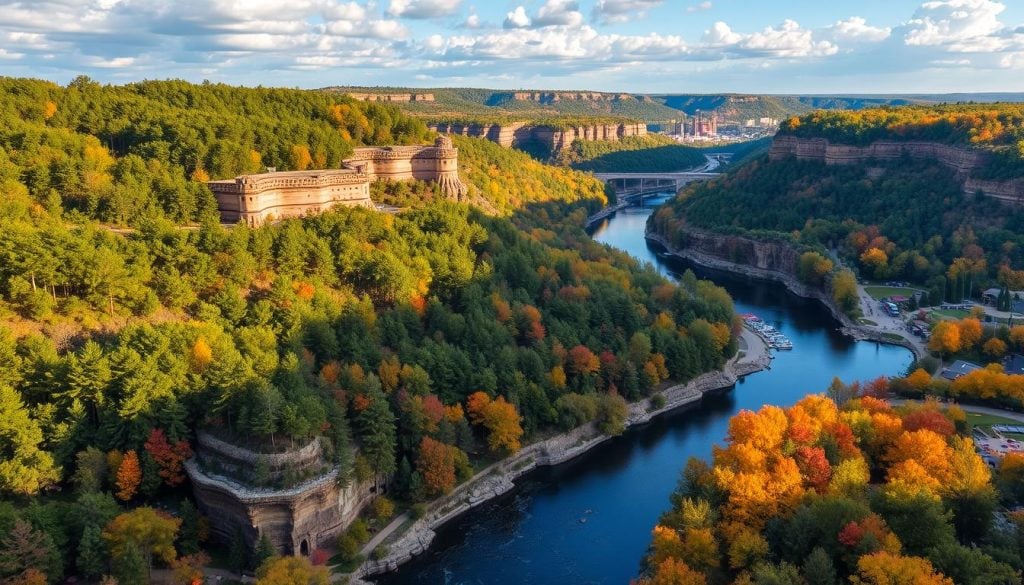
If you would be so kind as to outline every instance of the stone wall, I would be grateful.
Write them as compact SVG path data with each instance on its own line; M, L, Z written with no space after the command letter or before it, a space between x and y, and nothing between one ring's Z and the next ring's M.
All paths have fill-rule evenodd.
M460 201L467 191L458 174L458 151L447 136L437 137L434 146L405 146L357 148L351 157L343 161L343 168L307 171L274 172L239 176L232 180L211 181L207 183L216 198L222 222L231 223L241 222L254 226L273 220L315 214L339 205L372 207L369 184L375 180L425 180L438 182L443 195Z
M431 129L442 134L451 134L486 138L505 147L516 147L532 142L538 142L546 146L553 153L570 146L575 139L595 141L618 141L626 137L647 135L646 125L642 123L599 124L577 125L560 128L550 126L516 123L505 125L486 125L466 123L435 123L430 125Z
M296 450L279 453L256 453L200 433L196 456L184 464L191 481L194 495L201 511L210 519L211 533L216 540L228 544L239 532L249 546L253 547L263 534L267 535L277 552L283 554L309 554L318 547L326 546L356 518L363 507L375 496L377 486L371 481L360 484L352 483L344 487L339 485L337 468L328 465L326 471L295 485L279 489L254 486L234 473L214 471L208 462L215 457L227 462L255 465L258 460L269 460L276 466L286 468L291 464L306 466L314 459L321 465L319 440Z
M863 164L873 161L894 161L905 157L933 160L954 171L966 194L973 194L979 191L990 197L1016 204L1024 203L1024 178L1007 181L989 181L971 178L971 173L988 163L988 154L980 150L929 142L877 141L862 147L840 144L834 144L823 138L800 138L792 136L778 136L774 139L769 155L770 160L779 160L789 157L795 157L800 160L815 160L829 165L838 164Z

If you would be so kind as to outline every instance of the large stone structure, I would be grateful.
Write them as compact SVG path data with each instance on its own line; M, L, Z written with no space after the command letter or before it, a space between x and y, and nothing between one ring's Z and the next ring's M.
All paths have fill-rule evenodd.
M315 440L300 448L279 453L257 453L222 441L205 432L197 434L196 456L185 463L200 510L209 518L212 535L221 542L229 542L240 533L248 546L253 547L264 534L279 553L308 555L318 547L328 544L356 518L363 506L375 496L376 488L372 482L339 487L337 468L324 461L321 440Z
M556 152L571 145L574 140L599 141L619 141L630 136L643 136L648 133L645 123L629 122L609 124L580 124L561 127L515 123L502 125L494 124L459 123L431 123L430 128L438 133L460 135L486 138L505 147L515 147L524 145L530 142L537 142L544 145L552 152Z
M253 226L272 220L318 213L338 205L371 207L369 183L375 180L425 180L437 182L446 196L460 200L466 190L458 175L458 151L447 136L437 137L434 146L403 146L358 148L349 159L344 160L341 169L275 172L239 176L234 179L210 181L208 185L215 195L222 220L227 223L243 223Z
M1001 181L984 180L971 177L972 173L985 165L989 159L989 154L983 150L931 142L879 140L864 146L857 146L833 143L823 138L800 138L792 136L777 136L774 140L769 154L770 160L780 160L791 156L801 160L814 160L830 165L865 164L874 161L898 161L904 157L933 160L953 171L966 194L973 194L980 191L986 196L1017 205L1024 204L1024 178Z

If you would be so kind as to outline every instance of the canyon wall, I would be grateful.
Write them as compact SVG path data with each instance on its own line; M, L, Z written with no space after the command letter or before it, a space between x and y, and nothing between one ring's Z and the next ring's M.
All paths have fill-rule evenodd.
M635 99L631 94L623 93L617 93L613 94L597 92L542 91L522 91L505 94L496 94L495 98L510 98L516 101L527 101L545 104L557 103L563 101L580 101L603 102L623 101Z
M615 124L585 124L562 127L516 123L503 125L493 124L451 123L430 123L430 129L442 134L452 134L486 138L505 147L516 147L531 142L538 142L546 146L553 152L566 148L576 139L592 141L618 141L626 137L647 135L646 124L630 122Z
M905 157L933 160L954 171L966 194L973 194L980 191L986 195L1009 203L1024 204L1024 177L1007 181L995 181L972 178L972 173L988 163L988 155L985 151L937 143L916 141L905 142L881 140L862 147L832 143L823 138L801 138L790 136L778 136L774 139L769 155L770 160L779 160L789 157L805 160L821 161L828 165L839 164L861 164L873 161L894 161Z
M389 102L399 103L420 102L435 102L435 95L431 93L353 93L349 92L348 95L357 100L364 101Z

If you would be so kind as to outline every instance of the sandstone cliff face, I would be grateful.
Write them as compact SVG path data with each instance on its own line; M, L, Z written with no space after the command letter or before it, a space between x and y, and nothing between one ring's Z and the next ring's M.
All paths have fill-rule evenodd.
M779 136L774 139L769 155L770 160L781 160L788 157L795 157L801 160L814 160L823 162L828 165L839 164L862 164L872 161L892 161L907 156L912 158L933 160L954 171L965 193L971 194L981 191L987 196L1016 204L1024 203L1024 178L1004 182L975 179L970 175L988 162L988 154L982 151L949 145L927 142L878 141L862 147L831 143L823 138L806 139L789 136Z
M575 139L595 141L618 141L629 136L643 136L647 134L646 124L640 123L600 124L571 126L564 128L557 128L549 126L537 126L520 123L505 125L453 124L431 124L430 129L443 134L453 134L486 138L505 147L515 147L535 140L549 147L553 153L570 146Z
M763 270L795 275L800 255L796 248L784 242L766 241L743 236L718 234L688 229L683 235L679 247L689 249L700 254L717 258L733 263L749 266Z
M349 93L350 96L357 100L366 101L389 102L399 103L418 102L435 102L435 96L431 93L386 93L382 94L372 93Z
M563 101L583 101L602 102L621 101L635 99L629 94L622 93L616 94L609 94L597 92L576 92L554 91L545 92L535 91L530 92L512 92L510 96L513 100L520 101L529 101L544 104L557 103Z

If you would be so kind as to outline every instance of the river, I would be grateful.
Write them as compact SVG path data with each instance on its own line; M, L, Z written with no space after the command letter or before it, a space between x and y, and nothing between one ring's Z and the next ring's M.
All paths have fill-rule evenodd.
M750 375L730 392L704 400L702 404L665 415L597 447L571 462L552 468L542 468L522 478L512 492L476 508L442 527L428 552L377 581L384 584L624 584L636 576L658 516L668 508L668 498L688 457L710 458L712 445L723 440L729 418L741 409L756 409L765 404L790 405L806 394L824 391L835 375L847 382L903 373L913 358L907 349L862 341L857 343L839 333L835 321L820 304L793 296L777 284L760 282L657 257L644 240L645 223L653 208L666 199L650 198L642 206L623 209L595 228L592 237L658 266L660 272L672 278L686 267L726 288L733 297L737 312L754 312L786 334L795 345L792 351L777 353L770 370Z

